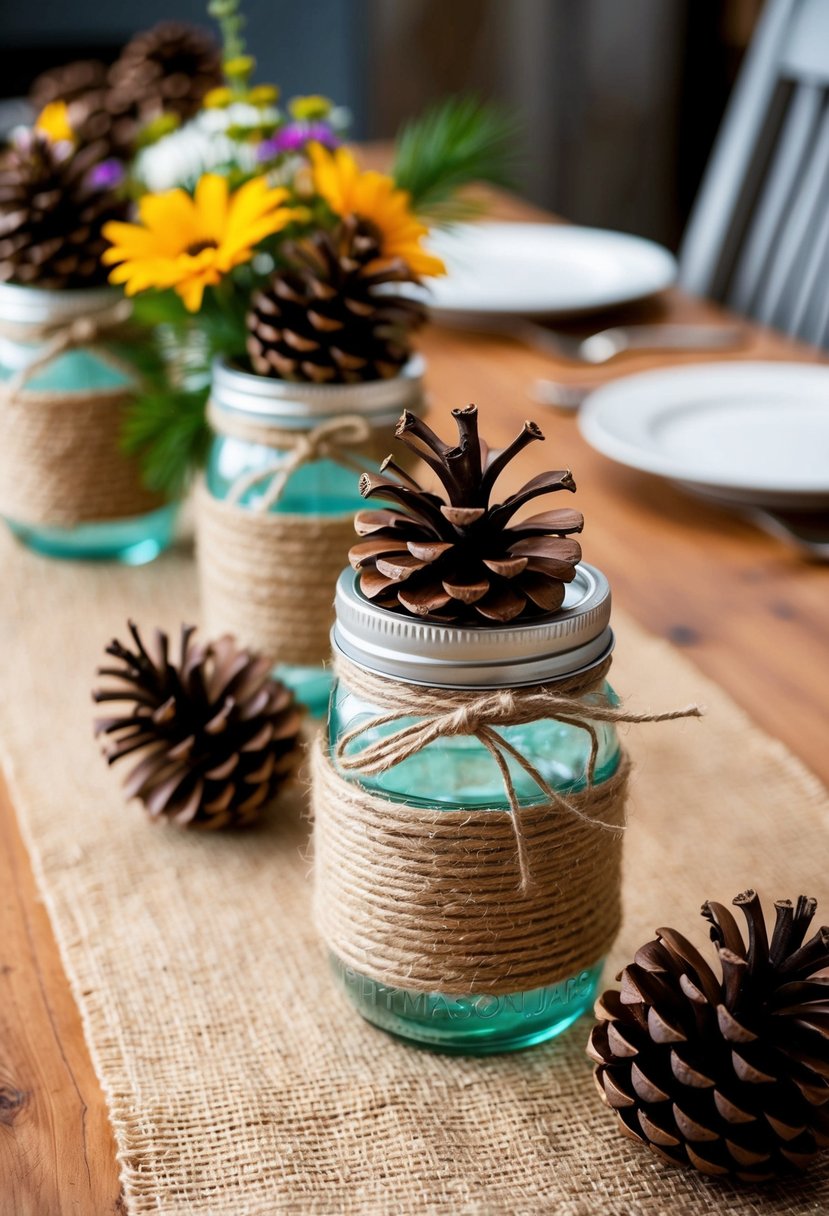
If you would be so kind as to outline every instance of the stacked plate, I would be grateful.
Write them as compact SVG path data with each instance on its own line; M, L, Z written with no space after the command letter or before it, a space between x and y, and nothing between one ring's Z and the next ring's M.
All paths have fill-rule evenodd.
M578 421L584 436L596 449L617 462L670 479L701 495L734 505L799 510L829 509L829 365L777 362L734 361L685 366L626 376L595 391L583 404Z
M579 423L586 439L603 454L625 465L670 479L701 495L743 508L793 512L829 512L829 364L736 361L677 366L621 378L595 391L582 406ZM433 280L424 292L434 316L449 323L520 316L564 319L636 301L668 288L676 277L676 264L670 253L652 242L621 233L563 225L494 222L459 226L431 237L430 246L447 263L447 277Z
M429 241L430 249L444 260L448 275L430 281L428 288L421 289L435 317L449 321L485 315L564 317L579 315L642 299L670 286L676 275L676 261L667 250L648 240L622 233L567 225L532 223L480 222L435 232Z

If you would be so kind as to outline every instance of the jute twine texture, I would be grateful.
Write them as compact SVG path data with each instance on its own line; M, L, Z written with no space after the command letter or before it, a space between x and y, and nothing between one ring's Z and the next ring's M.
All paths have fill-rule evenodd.
M123 452L120 441L125 409L134 397L131 389L37 390L26 387L28 380L60 354L75 347L90 346L125 324L128 306L117 305L107 313L79 318L60 330L26 331L25 340L46 339L44 347L35 360L0 386L0 515L22 524L63 527L134 517L158 508L163 499L144 487L137 463ZM19 327L3 326L3 333L12 338L22 337ZM98 351L99 358L112 360L103 349Z
M203 616L210 633L232 632L242 643L269 655L277 662L311 666L321 664L329 654L329 634L333 619L334 588L355 537L353 512L335 515L296 514L271 510L279 501L292 473L305 463L326 458L354 469L355 485L359 473L391 437L387 428L378 434L362 416L348 415L306 431L292 431L239 419L228 420L226 413L211 408L210 420L216 431L272 447L285 454L275 458L272 465L239 478L224 501L214 497L202 481L196 493L196 533ZM255 508L239 506L238 500L257 483L266 489Z
M514 812L500 810L456 811L412 807L372 794L340 777L319 742L313 753L315 896L315 918L326 945L344 964L384 985L411 990L452 994L529 992L581 972L608 954L620 924L621 844L628 770L627 758L612 779L570 799L579 817L546 803ZM516 835L522 840L533 883L523 892Z
M353 779L343 780L324 747L317 747L313 762L316 917L324 940L339 958L360 973L390 986L453 994L521 992L543 987L581 972L605 956L620 926L621 831L624 824L629 761L623 754L617 772L607 781L595 783L599 724L664 720L699 714L696 707L643 716L609 704L604 694L586 698L601 689L611 663L610 657L590 670L547 684L492 690L417 687L368 671L339 654L335 666L340 684L379 712L339 738L334 754L336 765ZM434 742L454 736L472 736L483 745L500 772L508 808L451 810L410 807L369 791L359 779L388 771ZM585 789L576 793L559 792L498 729L552 718L584 731L591 744ZM528 774L542 797L539 806L521 806L509 767L510 760Z
M89 691L104 642L123 633L126 616L176 632L182 620L197 619L196 576L190 556L176 549L143 569L43 561L0 534L0 634L5 642L0 709L0 756L110 1109L130 1216L638 1216L816 1216L829 1210L829 1156L803 1180L753 1189L715 1182L668 1166L619 1134L616 1119L597 1099L584 1049L589 1018L549 1044L510 1056L461 1059L408 1048L366 1024L349 1007L334 982L312 921L308 829L301 785L260 830L245 833L189 835L149 824L138 806L124 804L118 774L106 769L91 734ZM633 762L623 870L624 922L606 969L607 982L659 925L674 924L709 951L699 907L704 897L726 901L752 884L769 900L803 891L818 897L822 923L829 911L826 853L829 800L818 782L676 649L642 631L617 608L613 682L631 710L702 701L705 720L622 728Z

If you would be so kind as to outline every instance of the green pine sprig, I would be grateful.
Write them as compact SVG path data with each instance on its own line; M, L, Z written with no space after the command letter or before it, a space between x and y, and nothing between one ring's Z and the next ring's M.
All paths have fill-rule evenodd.
M516 116L502 106L470 95L459 95L445 100L406 124L397 135L393 174L396 184L409 192L415 212L436 222L446 223L467 217L476 207L457 195L464 186L478 182L504 187L513 185L518 156L520 129Z
M206 402L209 389L205 387L200 389L184 389L158 388L140 394L126 414L122 430L122 443L125 451L138 457L144 482L149 489L160 492L173 502L183 497L195 472L204 466L212 437L206 419Z

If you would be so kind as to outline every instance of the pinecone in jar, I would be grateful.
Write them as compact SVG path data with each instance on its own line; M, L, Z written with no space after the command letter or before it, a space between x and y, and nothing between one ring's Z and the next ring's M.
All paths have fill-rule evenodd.
M107 188L96 185L95 172L103 154L100 144L74 148L66 143L55 143L34 131L8 147L0 157L0 281L55 289L104 285L108 272L99 259L107 244L100 232L107 221L126 219L127 204Z
M380 238L368 222L347 216L333 231L323 231L306 240L289 244L285 251L286 265L275 272L266 288L255 295L247 318L248 334L247 347L254 372L287 380L320 383L351 383L384 379L395 376L411 356L411 337L426 315L421 303L396 293L394 285L418 281L403 259L383 257Z

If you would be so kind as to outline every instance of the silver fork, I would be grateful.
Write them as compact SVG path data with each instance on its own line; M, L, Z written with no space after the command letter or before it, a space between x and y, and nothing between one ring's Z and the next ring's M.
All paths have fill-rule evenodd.
M829 510L808 512L756 507L749 507L744 510L746 517L770 534L791 545L804 555L823 562L829 562Z
M596 332L582 339L575 338L528 319L496 316L474 318L468 317L454 319L451 324L505 335L559 359L600 366L626 351L638 350L713 351L729 349L745 342L746 330L739 325L683 324L641 324L615 327Z

